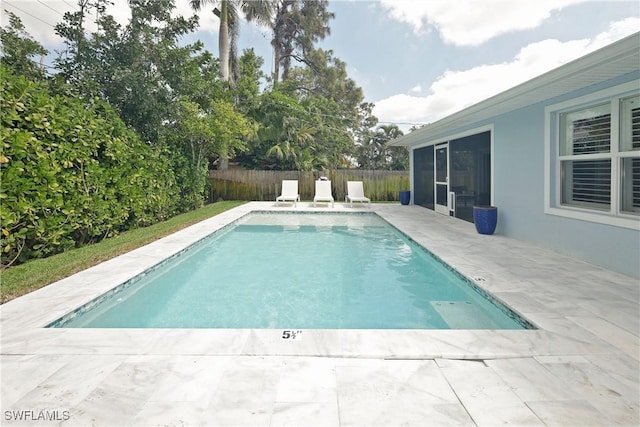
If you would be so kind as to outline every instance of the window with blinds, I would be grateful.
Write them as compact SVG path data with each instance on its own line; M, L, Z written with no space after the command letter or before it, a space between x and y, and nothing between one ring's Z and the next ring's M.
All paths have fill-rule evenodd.
M565 176L571 179L565 179L565 187L563 193L563 203L576 205L608 208L611 202L611 160L587 160L585 161L567 161L563 162L563 171Z
M549 131L545 141L549 154L547 166L551 174L547 182L548 197L545 213L607 224L615 224L624 227L637 227L640 220L640 89L640 80L634 80L545 107L545 125Z
M560 122L564 129L561 133L564 137L561 141L561 151L565 156L561 163L563 175L563 188L561 196L563 204L600 209L609 209L611 202L611 129L612 125L610 104L608 103L562 114ZM599 159L583 158L588 155L600 155L605 158Z
M632 118L631 134L632 150L640 150L640 108L636 108L631 110L631 120Z
M603 153L611 152L611 108L609 103L600 105L562 114L560 117L560 123L563 130L561 133L561 155L577 155Z
M640 213L640 158L636 157L637 158L626 158L622 159L622 212L636 213L636 214Z
M609 152L611 143L611 114L604 114L597 116L573 121L571 142L572 154L588 154Z
M629 151L640 150L640 96L635 96L621 100L620 107L620 132L621 136L620 147L620 151Z
M620 109L621 113L620 126L621 137L620 150L622 151L621 168L621 208L622 212L636 214L640 214L640 157L632 153L640 150L640 96L635 96L621 100Z
M640 158L633 158L630 159L632 171L630 182L632 191L631 200L631 210L635 212L640 212Z

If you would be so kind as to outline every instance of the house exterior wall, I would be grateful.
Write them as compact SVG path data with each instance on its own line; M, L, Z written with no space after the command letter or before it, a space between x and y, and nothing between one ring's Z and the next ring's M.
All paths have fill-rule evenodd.
M499 211L497 233L539 245L633 277L640 277L640 221L637 228L622 227L545 213L545 164L545 107L560 102L638 79L640 73L632 73L611 81L544 102L532 105L463 128L452 128L435 139L440 139L471 129L493 125L493 144L492 161L494 170L493 181L493 200Z
M532 106L495 119L494 180L494 203L499 209L498 233L521 240L535 243L633 277L640 277L640 231L626 228L545 214L544 209L545 180L544 171L544 106Z

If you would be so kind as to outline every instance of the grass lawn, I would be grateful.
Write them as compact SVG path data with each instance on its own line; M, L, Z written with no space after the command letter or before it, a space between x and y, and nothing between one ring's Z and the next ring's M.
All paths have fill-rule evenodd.
M0 296L1 304L102 262L145 245L179 230L247 202L237 201L223 201L208 205L200 209L182 214L160 223L147 227L131 230L114 237L106 239L98 243L71 250L42 259L38 259L4 270L1 275Z

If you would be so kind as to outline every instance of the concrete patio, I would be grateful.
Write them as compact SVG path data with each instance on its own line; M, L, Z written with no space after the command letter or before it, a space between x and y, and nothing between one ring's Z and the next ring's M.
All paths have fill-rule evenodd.
M254 201L0 306L2 425L39 426L51 425L142 426L150 425L351 426L446 426L546 425L551 426L637 426L640 422L640 281L553 252L497 235L477 235L473 225L417 206L374 204L372 210L537 326L537 330L305 330L294 339L283 339L282 330L222 329L63 329L44 326L252 210L295 210L291 205ZM337 203L334 209L299 202L296 211L364 211L366 206L350 207Z

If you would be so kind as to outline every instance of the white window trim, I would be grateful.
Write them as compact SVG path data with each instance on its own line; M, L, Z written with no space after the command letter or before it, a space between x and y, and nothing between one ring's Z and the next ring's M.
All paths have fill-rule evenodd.
M567 156L560 156L558 150L559 133L558 118L560 113L599 102L604 102L626 97L640 93L640 80L635 80L630 82L545 107L545 141L544 154L545 158L544 171L544 213L568 218L640 230L640 220L638 216L620 212L619 203L619 166L617 160L622 156L626 156L637 152L630 152L623 155L619 151L619 135L618 124L613 128L612 137L611 157L612 161L612 176L617 178L612 182L611 197L611 208L609 212L564 205L560 204L561 184L560 159ZM619 124L619 103L613 102L612 107L612 120ZM556 173L552 177L551 170L551 163L555 164ZM555 152L551 152L552 142L555 142ZM555 118L556 127L552 127L552 118ZM555 197L552 198L552 187L555 191Z

